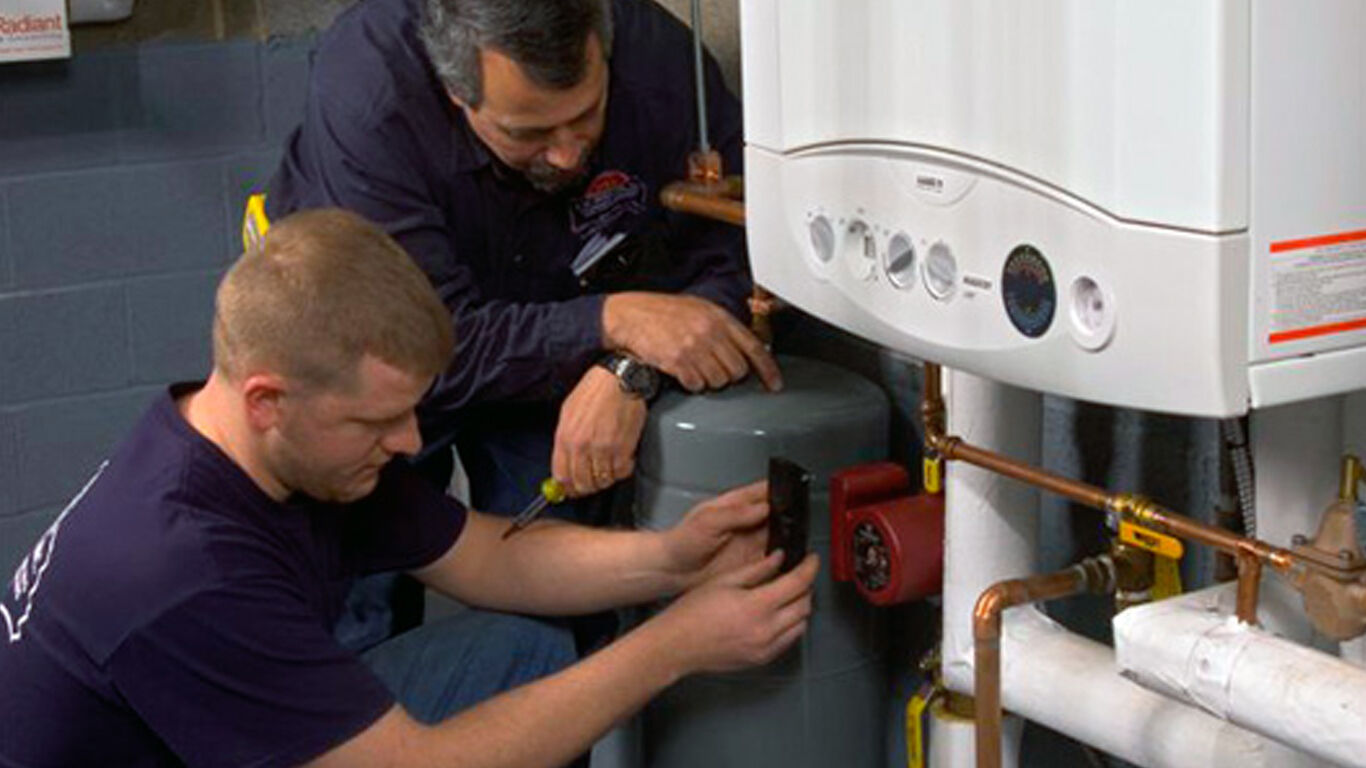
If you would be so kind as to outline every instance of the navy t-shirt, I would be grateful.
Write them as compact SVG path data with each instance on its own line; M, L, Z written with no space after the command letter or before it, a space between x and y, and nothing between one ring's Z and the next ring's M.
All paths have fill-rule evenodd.
M338 206L354 210L384 227L423 267L454 316L458 350L421 410L425 435L438 440L456 410L473 403L552 402L566 394L602 350L601 311L604 291L635 289L690 293L712 300L744 319L750 284L741 228L663 209L657 198L663 185L686 177L688 156L698 145L691 36L683 25L650 0L613 0L614 34L604 132L583 185L557 194L537 192L490 154L446 96L417 37L421 0L364 0L339 17L317 48L303 122L288 142L282 164L268 187L267 206L272 218L303 208ZM569 265L595 235L630 234L643 253L637 277L620 285L582 286ZM723 156L727 173L742 172L742 129L739 103L726 89L714 61L707 59L709 139Z
M23 560L0 604L0 766L287 766L310 760L362 731L393 705L392 695L355 655L336 644L331 631L350 583L357 574L429 564L451 547L464 525L465 510L397 461L385 469L374 494L350 505L325 504L301 498L281 504L272 500L230 459L183 420L172 397L186 386L161 397Z

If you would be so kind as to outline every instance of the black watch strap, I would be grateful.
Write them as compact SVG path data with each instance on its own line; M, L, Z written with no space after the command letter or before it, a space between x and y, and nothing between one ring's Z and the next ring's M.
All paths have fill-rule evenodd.
M655 368L623 353L611 352L599 360L598 364L616 376L622 391L647 401L651 401L658 395L660 388L660 374Z

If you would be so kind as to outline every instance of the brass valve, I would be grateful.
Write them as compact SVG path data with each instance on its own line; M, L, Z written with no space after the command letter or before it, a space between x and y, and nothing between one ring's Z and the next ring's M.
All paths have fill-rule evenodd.
M1358 529L1358 485L1363 481L1363 465L1355 455L1348 455L1343 458L1338 499L1324 511L1318 530L1311 541L1297 535L1294 539L1294 552L1318 567L1304 569L1294 581L1302 594L1306 612L1317 630L1331 639L1341 641L1366 633L1366 557L1361 536L1366 532Z

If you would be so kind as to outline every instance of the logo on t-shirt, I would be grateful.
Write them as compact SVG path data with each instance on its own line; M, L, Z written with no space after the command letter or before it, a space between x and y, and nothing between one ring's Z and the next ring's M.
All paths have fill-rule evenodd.
M14 643L21 639L23 627L31 614L34 599L43 576L51 561L60 528L70 511L79 503L103 472L109 462L105 461L97 469L93 476L68 504L39 539L32 550L19 564L10 583L10 588L0 602L0 616L4 620L9 643Z
M617 170L608 170L600 173L587 185L582 195L572 201L570 211L572 232L581 237L604 232L624 217L637 215L647 210L646 198L648 186L639 178Z

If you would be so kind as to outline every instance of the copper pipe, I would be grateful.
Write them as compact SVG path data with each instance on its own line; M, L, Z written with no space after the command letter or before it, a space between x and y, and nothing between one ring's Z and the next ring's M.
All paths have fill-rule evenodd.
M1341 570L1314 563L1293 553L1260 540L1243 537L1177 514L1141 496L1134 494L1114 494L1092 485L1060 476L964 442L960 437L947 435L944 422L938 417L929 418L944 411L940 366L926 363L922 412L926 446L946 459L963 461L1052 492L1098 510L1107 512L1177 537L1205 544L1236 557L1251 555L1284 575L1306 567L1334 573ZM1255 595L1255 589L1245 582L1249 577L1241 576L1240 586Z
M1269 544L1261 540L1240 536L1229 531L1202 523L1175 513L1140 496L1129 494L1117 494L1111 496L1108 509L1126 518L1177 537L1205 544L1219 550L1238 557L1243 550L1247 550L1261 561L1281 573L1288 573L1301 564L1311 564L1292 552Z
M1257 607L1262 566L1262 562L1256 554L1249 549L1240 549L1236 557L1238 575L1236 609L1238 619L1250 625L1257 625Z
M773 341L772 315L778 310L779 300L759 285L755 284L748 302L751 315L750 327L755 336L766 345L771 345Z
M976 717L976 748L978 768L998 768L1001 764L1001 731L1002 719L1000 657L1001 619L1006 608L1089 592L1107 593L1113 589L1115 582L1114 562L1107 556L1088 559L1068 569L1054 573L998 582L984 591L976 602L973 620L974 646L974 693Z
M1086 505L1105 510L1110 495L1102 489L1048 472L968 444L958 437L946 435L945 407L942 394L942 369L938 364L925 363L923 371L923 393L921 407L925 445L946 460L961 460L1034 486L1043 488Z
M923 394L920 407L924 436L923 440L926 448L937 453L946 429L945 405L942 394L941 368L938 364L926 362L923 367Z
M945 459L960 460L1049 491L1094 508L1105 510L1110 494L1102 489L1015 461L996 453L967 444L960 437L950 436L940 440L939 452Z
M703 147L687 156L687 180L710 188L722 182L724 161L719 152L713 149Z
M666 185L660 193L661 204L667 209L699 215L743 227L745 223L745 207L743 202L722 196L718 191L723 191L728 188L724 183L716 187L685 181L677 181Z

